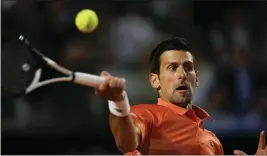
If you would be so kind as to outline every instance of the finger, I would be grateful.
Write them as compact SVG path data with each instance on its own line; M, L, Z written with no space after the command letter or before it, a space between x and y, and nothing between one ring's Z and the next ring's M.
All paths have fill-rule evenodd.
M260 134L260 137L258 147L260 149L264 149L265 147L265 133L263 130Z
M98 91L102 91L106 89L107 88L109 84L111 79L113 78L110 77L106 77L104 83L100 85L99 84Z
M123 77L121 80L120 78L120 84L119 84L122 89L125 89L125 85L126 81Z
M123 86L123 81L122 83L123 79L122 78L118 78L116 81L116 87L118 88L122 88Z
M117 78L119 79L116 79L115 88L119 90L123 90L124 88L125 79L121 78Z
M112 88L114 88L116 81L115 83L115 78L112 78L109 83L109 87Z
M120 81L120 79L118 78L113 78L110 82L110 88L115 88L119 87Z
M105 89L111 76L107 71L102 71L100 75L100 76L105 78L105 80L103 84L101 84L98 86L96 88L97 91L101 91Z
M248 155L242 151L238 150L234 150L234 154L237 155Z

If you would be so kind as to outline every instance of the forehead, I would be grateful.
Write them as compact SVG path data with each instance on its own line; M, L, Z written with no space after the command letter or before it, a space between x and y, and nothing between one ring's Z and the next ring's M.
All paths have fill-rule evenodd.
M188 63L188 61L193 62L193 57L190 52L182 50L167 50L169 51L165 51L160 57L161 64L164 64L172 62L182 63L187 61Z

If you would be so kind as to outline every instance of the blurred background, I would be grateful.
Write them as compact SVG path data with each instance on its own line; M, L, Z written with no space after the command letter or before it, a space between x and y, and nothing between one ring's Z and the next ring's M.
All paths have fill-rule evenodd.
M225 150L225 154L232 154L234 149L240 149L250 154L255 154L257 147L260 130L267 130L267 2L256 1L246 2L237 1L231 2L175 0L2 0L2 48L1 53L10 53L21 50L17 37L22 33L30 40L35 47L67 68L78 71L87 72L99 75L102 70L106 70L114 75L127 78L127 90L132 105L140 103L156 103L157 99L156 93L150 86L148 79L148 58L151 51L161 40L176 36L184 37L191 43L199 72L200 87L196 91L193 102L207 110L215 120L215 122L209 121L205 123L206 128L213 131L221 141ZM94 95L94 89L67 83L60 83L44 87L25 97L15 97L2 89L1 113L2 139L2 154L121 154L116 147L108 125L108 117L109 113L107 103ZM99 27L93 33L85 34L78 31L74 24L74 18L79 11L86 8L95 10L99 18ZM46 75L53 76L53 72L47 71Z

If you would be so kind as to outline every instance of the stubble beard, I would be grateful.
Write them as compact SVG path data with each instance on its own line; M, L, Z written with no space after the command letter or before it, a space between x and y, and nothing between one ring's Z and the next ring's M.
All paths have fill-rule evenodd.
M173 103L178 106L185 108L187 107L187 105L191 103L192 97L190 93L188 95L184 96L181 95L173 98Z

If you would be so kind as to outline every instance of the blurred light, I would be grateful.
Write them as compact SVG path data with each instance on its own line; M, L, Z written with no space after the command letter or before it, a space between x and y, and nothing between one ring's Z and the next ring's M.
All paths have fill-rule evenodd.
M231 36L232 34L232 40L233 44L237 46L237 47L240 46L246 46L248 42L248 33L246 29L244 27L240 26L239 27L235 27L233 30Z
M223 35L219 30L213 29L212 28L209 38L210 38L210 42L211 42L214 49L218 51L218 50L222 50L224 46L225 42L224 36Z
M153 12L157 15L161 17L167 16L165 15L169 12L168 11L169 6L167 2L162 0L157 0L152 2L154 3L152 4L153 8Z
M3 1L2 5L3 9L8 9L15 5L17 2L16 0L3 0Z

